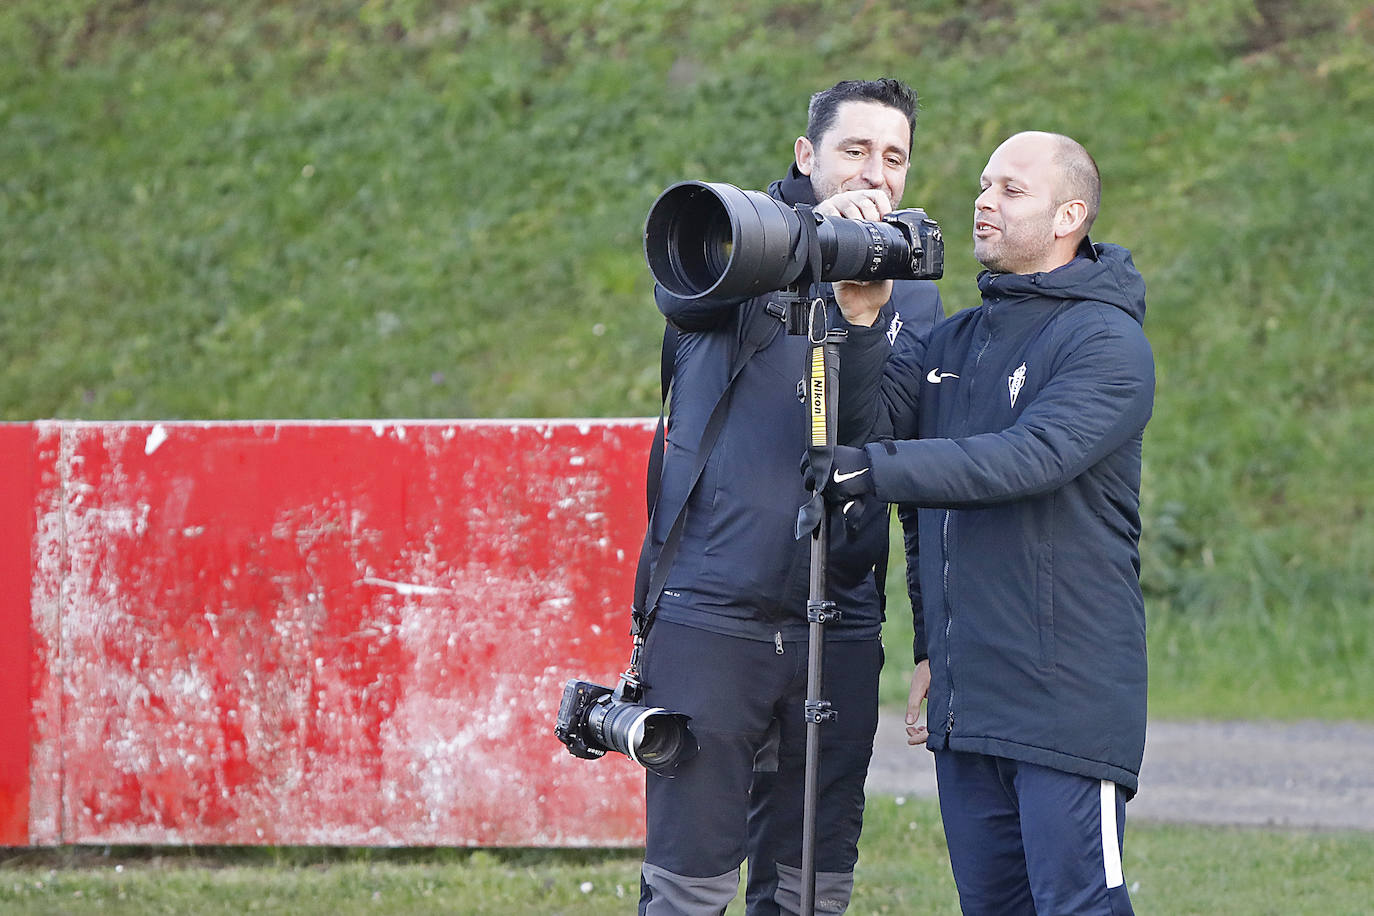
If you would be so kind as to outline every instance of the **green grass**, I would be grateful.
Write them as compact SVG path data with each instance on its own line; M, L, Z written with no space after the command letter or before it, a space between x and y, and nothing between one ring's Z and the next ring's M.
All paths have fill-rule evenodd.
M533 850L141 850L88 848L14 854L0 869L0 907L30 914L290 913L487 914L555 914L585 916L633 912L638 892L638 853L634 850L537 851ZM1346 916L1366 912L1374 883L1367 861L1374 852L1374 835L1159 825L1133 822L1128 828L1124 868L1138 913ZM880 797L868 804L851 914L959 913L935 802ZM728 912L744 912L738 900Z
M1143 571L1151 623L1152 709L1162 715L1374 717L1368 635L1374 623L1374 331L1365 293L1374 180L1361 151L1374 147L1374 15L1362 0L1148 0L1130 4L1061 0L848 5L827 0L654 0L356 0L352 3L12 0L0 6L0 419L616 416L656 414L658 319L639 247L643 217L658 191L684 177L762 186L788 164L807 94L844 76L897 74L923 94L907 198L941 220L950 247L942 293L951 312L977 303L969 235L978 171L997 142L1023 127L1065 131L1085 141L1105 172L1104 209L1093 235L1131 247L1148 284L1148 324L1160 385L1145 448Z
M1370 721L1374 716L1368 697L1374 696L1374 671L1369 606L1336 590L1327 592L1298 572L1273 568L1272 557L1257 557L1230 604L1182 606L1156 599L1148 608L1147 632L1150 673L1149 716L1164 719L1325 719ZM894 516L890 540L887 619L883 634L885 662L880 679L880 702L888 708L905 708L912 674L912 626L901 555L901 533Z

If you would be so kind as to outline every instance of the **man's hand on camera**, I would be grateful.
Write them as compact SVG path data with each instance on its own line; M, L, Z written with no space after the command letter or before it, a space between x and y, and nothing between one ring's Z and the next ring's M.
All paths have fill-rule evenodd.
M827 217L835 216L870 221L878 221L893 209L892 203L886 192L879 188L870 188L845 191L836 194L819 203L814 209L815 212Z
M846 280L835 282L834 287L837 304L846 321L855 326L871 327L877 319L879 312L892 295L892 280L866 282ZM885 190L874 188L845 191L831 197L816 206L815 212L827 217L840 217L870 221L878 221L893 209Z

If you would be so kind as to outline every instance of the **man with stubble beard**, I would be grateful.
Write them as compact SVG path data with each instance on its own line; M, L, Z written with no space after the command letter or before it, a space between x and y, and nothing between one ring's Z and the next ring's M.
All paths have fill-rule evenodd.
M653 611L642 657L643 703L689 714L701 752L669 774L646 773L647 831L640 914L721 914L737 893L740 863L749 860L748 914L796 913L800 902L807 664L809 540L795 538L796 511L809 499L796 470L809 430L798 390L809 346L804 336L790 335L768 307L778 292L743 300L681 299L657 286L655 300L668 322L674 367L662 478L649 543L658 558L681 505L687 505L681 536ZM816 836L816 911L835 914L848 908L864 804L864 786L876 724L882 605L879 567L887 553L887 517L875 510L848 536L842 519L831 525L830 592L843 617L827 627L824 663L827 691L838 716L822 733ZM909 169L917 97L898 80L844 81L812 97L806 134L795 141L791 169L767 193L787 205L809 204L826 217L878 220L900 203ZM870 319L849 332L868 346L923 332L943 316L938 291L930 281L842 282L812 290L827 301L830 324L845 327L837 301ZM721 429L695 486L692 473L708 422L718 403L724 411ZM741 351L748 357L731 382L731 369Z
M917 665L907 708L908 741L934 751L941 811L953 871L964 913L1013 916L1041 913L1120 914L1132 912L1122 868L1126 801L1137 791L1146 727L1146 642L1139 553L1142 437L1154 403L1154 362L1143 328L1146 287L1126 248L1089 241L1102 184L1095 161L1078 142L1058 134L1025 131L1004 141L986 162L975 203L973 239L983 303L937 325L915 348L892 353L885 366L841 356L841 390L881 371L881 398L848 421L872 425L869 445L837 448L825 496L837 505L871 498L917 507L919 546L907 555L916 572ZM866 314L845 310L850 323L866 324ZM929 726L918 724L923 702Z

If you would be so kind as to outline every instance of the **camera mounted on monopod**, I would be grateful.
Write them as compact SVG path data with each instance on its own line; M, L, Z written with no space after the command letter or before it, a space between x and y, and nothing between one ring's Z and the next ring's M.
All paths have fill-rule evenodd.
M742 190L730 184L683 180L662 192L649 210L645 230L645 254L652 276L665 290L682 299L716 299L747 298L769 291L798 288L806 283L842 280L937 279L943 276L944 249L940 226L919 208L897 209L876 222L825 216L804 204L792 207L760 192ZM803 334L796 316L788 316L788 331Z
M817 344L825 341L823 302L805 297L809 284L839 280L936 279L943 275L944 248L939 226L921 209L897 209L876 222L824 216L805 203L792 207L759 192L745 191L729 184L686 181L669 186L655 201L645 223L645 254L652 276L663 288L680 298L746 299L762 293L788 289L785 311L773 313L785 321L789 334L807 334ZM566 681L554 733L573 756L595 760L610 751L621 753L655 773L666 775L699 750L687 715L642 704L643 688L638 676L638 657L654 613L658 590L650 583L638 600L631 663L615 688L576 679ZM703 463L712 446L704 440L700 449ZM671 567L669 556L659 557L662 572Z
M944 243L938 225L921 209L894 210L877 222L825 216L806 203L790 206L759 192L744 191L728 184L687 181L670 186L655 201L647 217L644 238L646 260L656 282L669 293L685 300L709 298L727 303L781 290L782 296L768 296L763 310L784 322L788 335L805 335L810 345L802 384L808 417L808 457L815 480L827 480L835 439L839 348L847 329L829 327L827 302L813 287L823 282L936 279L943 275ZM798 511L797 538L810 535L812 542L807 620L806 760L803 799L800 913L813 914L816 888L816 810L819 791L820 727L835 718L830 703L821 697L825 624L839 617L835 604L827 599L828 511L819 489ZM706 425L689 494L694 487L714 443L713 422L744 362L758 346L755 335L745 333L724 389ZM663 378L666 396L670 352L665 334ZM654 599L636 604L652 618ZM664 552L684 515L680 510ZM643 632L636 619L636 653Z

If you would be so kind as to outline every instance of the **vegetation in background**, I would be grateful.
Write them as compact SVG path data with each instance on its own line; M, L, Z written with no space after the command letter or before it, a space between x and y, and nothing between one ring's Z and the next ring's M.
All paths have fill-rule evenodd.
M1374 147L1374 7L1359 0L1137 0L1001 0L866 4L819 0L558 0L365 0L328 4L267 0L10 0L0 8L0 419L618 416L656 414L659 321L639 246L643 217L659 190L686 177L761 187L786 168L808 93L847 76L901 75L923 95L906 203L924 205L944 226L950 249L942 292L949 311L976 304L970 209L982 163L1000 140L1022 128L1060 130L1081 139L1100 161L1107 187L1095 237L1130 246L1146 279L1159 388L1146 446L1144 577L1150 604L1153 713L1174 716L1374 716L1370 634L1374 627L1374 337L1365 290L1374 185L1364 152ZM889 657L904 657L895 620Z
M500 916L535 913L587 916L632 912L638 897L639 850L557 850L119 849L90 848L27 853L0 867L0 905L38 916L100 911L113 916L159 914L358 914ZM1130 827L1123 864L1135 908L1142 913L1263 916L1347 916L1367 912L1374 881L1367 862L1374 851L1374 835L1160 825L1137 822ZM851 911L857 914L957 914L959 910L935 801L882 797L868 802ZM727 913L744 912L738 898Z

